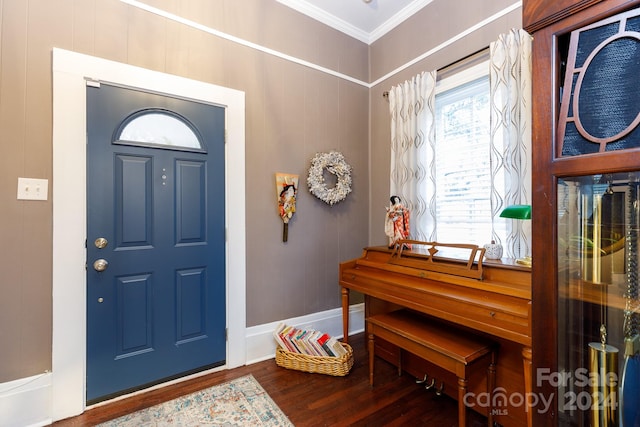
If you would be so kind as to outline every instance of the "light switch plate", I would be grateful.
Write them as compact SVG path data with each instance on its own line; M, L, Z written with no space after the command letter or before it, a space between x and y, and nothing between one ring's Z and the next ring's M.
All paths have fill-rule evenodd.
M48 180L46 179L25 178L19 177L18 179L17 200L48 200Z

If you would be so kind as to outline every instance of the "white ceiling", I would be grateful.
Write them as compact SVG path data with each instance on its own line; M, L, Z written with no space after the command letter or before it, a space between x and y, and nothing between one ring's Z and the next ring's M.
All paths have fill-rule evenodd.
M299 0L276 0L281 3L368 44L373 42L431 2L431 0Z

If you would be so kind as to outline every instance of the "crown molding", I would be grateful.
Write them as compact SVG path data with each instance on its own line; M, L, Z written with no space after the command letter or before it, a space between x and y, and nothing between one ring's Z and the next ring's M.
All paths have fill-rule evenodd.
M367 32L337 17L314 5L300 0L276 0L280 3L286 6L310 17L345 34L365 43L370 44L387 33L424 7L434 0L423 0L412 2L370 33Z
M369 33L366 32L331 14L316 6L306 2L297 0L275 0L286 6L310 17L320 22L363 42L369 44Z
M401 10L390 19L385 22L370 33L368 44L371 44L386 34L419 11L424 7L431 3L434 0L420 0L422 1L417 1L410 4Z

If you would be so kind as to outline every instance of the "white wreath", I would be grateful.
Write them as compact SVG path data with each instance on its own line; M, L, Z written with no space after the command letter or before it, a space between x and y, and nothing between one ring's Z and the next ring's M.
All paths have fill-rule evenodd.
M328 153L317 153L311 162L307 181L310 192L318 198L328 204L333 205L345 199L347 195L351 192L351 166L345 160L342 154L336 151L332 151ZM337 182L333 188L329 189L325 183L324 174L325 169L330 173L336 176Z

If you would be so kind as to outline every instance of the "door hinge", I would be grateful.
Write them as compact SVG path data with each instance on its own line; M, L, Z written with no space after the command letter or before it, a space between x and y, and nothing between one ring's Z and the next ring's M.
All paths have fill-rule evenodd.
M229 130L225 129L224 134L224 143L226 144L228 140L228 131Z
M225 341L228 341L228 328L225 328Z

